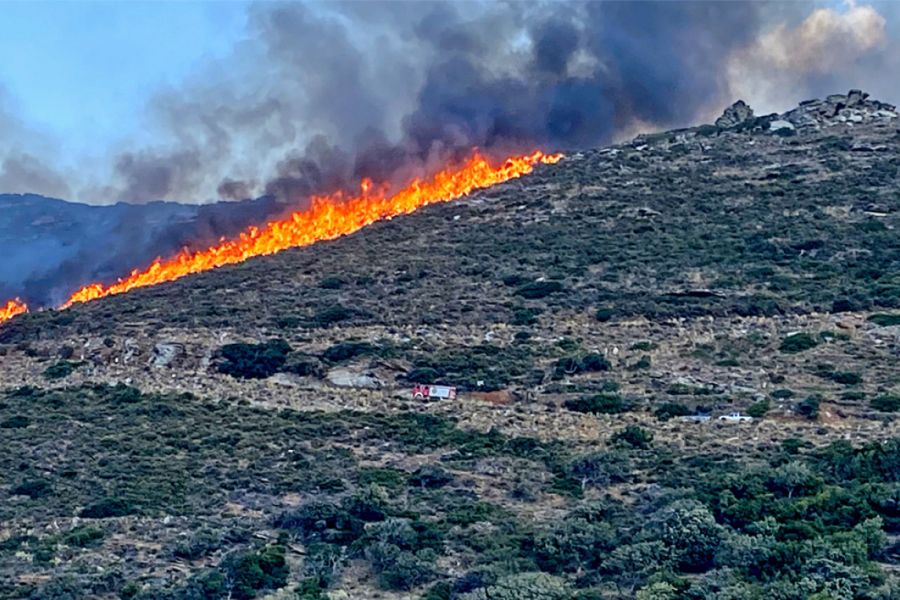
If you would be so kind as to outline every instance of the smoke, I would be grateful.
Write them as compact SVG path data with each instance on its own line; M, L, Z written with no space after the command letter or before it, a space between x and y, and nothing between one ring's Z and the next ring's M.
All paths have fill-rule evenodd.
M52 154L51 145L45 135L22 122L16 115L20 110L14 104L9 94L0 83L0 192L22 193L32 191L51 195L64 196L70 194L70 189L63 174L48 165ZM44 159L37 158L40 154Z
M883 76L897 66L893 4L820 6L807 2L609 2L570 3L466 2L399 3L395 2L261 3L248 8L246 36L226 58L211 63L176 88L161 90L149 98L144 130L152 133L152 143L109 150L107 158L85 178L48 169L52 161L29 144L10 142L15 152L0 153L0 191L38 191L96 202L174 200L200 203L218 199L234 200L268 194L295 205L314 193L355 186L361 176L395 181L426 173L437 164L478 147L497 154L541 148L570 149L605 144L641 129L661 129L710 119L740 95L757 109L781 110L806 97L860 86L889 101L900 93L900 79ZM29 138L4 109L0 95L0 124L5 142Z
M872 6L848 3L843 10L832 8L817 8L796 25L780 22L762 35L751 45L733 54L729 64L729 80L736 96L754 96L754 106L766 112L778 110L799 100L843 91L851 87L863 88L879 97L896 97L898 91L896 78L884 76L888 73L897 73L897 41L890 39L885 16Z

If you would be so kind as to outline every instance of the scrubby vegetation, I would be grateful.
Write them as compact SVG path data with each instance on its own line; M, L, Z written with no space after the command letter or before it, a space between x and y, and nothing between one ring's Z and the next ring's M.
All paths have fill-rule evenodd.
M713 600L726 588L733 597L891 598L900 588L878 564L895 560L890 537L900 531L895 505L900 476L900 439L858 447L841 441L819 449L786 444L752 460L687 453L656 441L646 429L630 426L612 435L607 446L586 453L576 446L462 431L446 420L434 416L268 412L227 402L206 402L186 396L144 395L122 387L91 386L59 391L24 389L6 394L2 409L27 417L40 427L0 429L0 477L9 482L0 514L10 534L0 545L3 597L76 598L112 593L133 599L253 598L268 590L290 587L299 598L323 598L326 591L339 585L350 561L362 561L376 585L386 590L416 590L421 598L691 598ZM117 565L104 573L83 567L115 551L109 540L124 536L134 543L153 538L170 549L154 560L179 559L207 565L183 578L146 577L135 563ZM450 457L440 466L424 458L417 470L363 467L344 447L388 447L411 458L438 450ZM656 492L623 502L604 492L611 483L635 483L650 476L658 481ZM478 465L512 460L513 469L497 474L490 487L471 489L465 481ZM527 516L529 504L560 495L570 500L565 514L537 521ZM31 529L20 518L65 520L77 511L83 522L54 535ZM16 584L16 577L65 556L48 581ZM516 490L516 480L533 472L546 472L524 498ZM465 557L465 574L449 577L440 557ZM226 503L253 504L255 511L237 519L221 512ZM64 430L73 443L63 455L53 444ZM251 533L273 528L277 539L262 541ZM284 494L298 494L299 503L289 507L280 500ZM503 507L495 503L496 491L507 489ZM305 554L287 560L301 542ZM173 516L179 527L164 525Z

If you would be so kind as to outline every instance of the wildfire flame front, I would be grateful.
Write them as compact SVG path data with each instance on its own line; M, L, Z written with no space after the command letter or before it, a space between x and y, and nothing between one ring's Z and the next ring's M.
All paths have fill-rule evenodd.
M562 154L546 154L537 150L527 155L510 157L495 167L477 151L462 165L446 168L423 180L417 179L393 194L389 194L386 186L375 186L369 178L361 181L361 194L351 197L343 193L312 197L309 209L269 223L262 227L250 227L236 238L199 251L184 250L167 259L158 258L143 270L136 269L128 276L110 285L95 283L83 287L70 296L61 308L169 281L222 266L242 262L252 257L273 254L292 247L304 246L349 234L377 221L412 212L427 205L453 200L466 195L474 190L488 187L531 173L537 164L552 164L561 160ZM20 300L11 300L0 311L0 323L28 310Z

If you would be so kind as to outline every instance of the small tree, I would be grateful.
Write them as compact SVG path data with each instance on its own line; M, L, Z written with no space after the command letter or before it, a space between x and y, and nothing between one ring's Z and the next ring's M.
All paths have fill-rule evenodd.
M624 429L617 432L611 438L612 443L622 445L630 446L634 448L645 449L649 447L654 437L652 433L636 425L629 425Z

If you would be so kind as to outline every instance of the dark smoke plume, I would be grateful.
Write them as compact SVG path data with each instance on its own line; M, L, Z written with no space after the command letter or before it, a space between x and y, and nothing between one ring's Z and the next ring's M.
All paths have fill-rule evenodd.
M605 143L636 127L685 124L729 101L725 62L733 49L749 43L760 30L763 6L752 2L630 2L462 4L448 3L349 3L315 7L299 4L258 5L251 10L249 27L261 44L235 57L236 66L253 63L236 88L211 78L187 95L159 97L155 111L174 139L173 150L124 154L115 162L121 198L135 201L190 196L203 189L217 190L224 199L265 192L290 200L355 184L362 175L385 179L423 173L435 162L479 148L506 152L540 147L568 149ZM237 172L215 171L230 161ZM248 161L232 161L238 154L251 155Z

